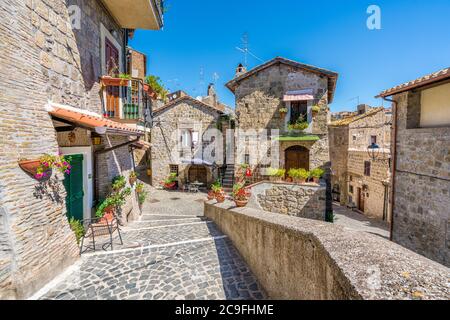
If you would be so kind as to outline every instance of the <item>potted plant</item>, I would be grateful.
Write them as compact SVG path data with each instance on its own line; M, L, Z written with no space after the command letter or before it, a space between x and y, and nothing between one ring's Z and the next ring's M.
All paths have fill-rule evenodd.
M113 220L114 216L114 211L115 207L117 204L117 197L111 196L110 196L103 201L97 209L96 212L96 218L100 218L99 223L103 223L110 222Z
M317 105L313 105L315 106L312 106L311 110L313 115L315 115L319 113L320 111L320 107Z
M221 187L221 185L220 181L218 178L211 186L211 190L208 192L207 197L208 200L213 200L215 197L215 190L219 190L217 189Z
M147 193L144 188L144 184L140 182L136 184L136 190L138 197L138 203L141 210L143 205L148 195L148 191Z
M115 192L117 192L121 190L125 187L126 183L126 180L124 176L120 175L115 177L112 182L112 190Z
M164 180L162 184L165 189L172 190L176 187L177 175L176 173L171 173L168 178Z
M279 182L282 181L286 174L286 170L284 169L280 169L268 168L267 170L267 174L270 178L270 182L271 181Z
M317 169L313 169L310 173L311 178L312 177L314 183L315 183L319 184L320 180L321 179L325 172L324 170L320 168L315 168Z
M130 185L134 185L135 184L137 180L137 176L138 176L136 172L135 171L131 171L129 177L129 181Z
M136 191L138 194L143 192L145 191L144 188L144 184L142 182L138 182L136 185Z
M52 156L54 155L45 154L37 160L27 160L19 161L19 166L25 171L34 177L35 179L40 180L50 177L53 169L55 169L64 174L70 174L71 170L70 159L60 155Z
M288 113L288 109L284 107L279 109L280 116L282 119L285 118L286 114Z
M248 188L246 188L244 184L235 184L233 187L233 193L232 193L234 201L235 201L236 207L245 207L248 203L251 194Z
M300 168L302 169L290 169L288 173L288 177L289 175L293 180L294 182L299 183L306 183L307 179L308 179L310 174L309 173L306 169Z
M225 194L221 185L219 181L218 183L212 185L212 190L214 193L215 198L218 203L223 203L225 200Z

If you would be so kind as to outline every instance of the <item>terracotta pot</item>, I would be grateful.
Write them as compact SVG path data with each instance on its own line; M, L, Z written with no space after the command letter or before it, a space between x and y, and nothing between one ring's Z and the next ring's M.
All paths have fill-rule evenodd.
M124 86L124 87L128 86L128 81L127 79L115 78L106 76L101 78L101 81L104 86Z
M39 178L36 177L37 171L40 165L40 160L25 160L23 161L19 161L19 165L21 168L23 170L38 180L45 180L45 179L50 177L52 173L52 169L50 167L49 169L45 171L46 175L45 177Z
M282 119L285 118L285 117L287 113L283 112L280 112L280 116Z
M320 178L314 177L313 176L313 181L314 183L319 184L320 182Z
M129 180L130 185L134 185L136 183L137 179L136 177L132 178L134 177L130 177Z
M113 221L114 217L114 208L112 207L107 207L104 212L104 214L102 218L100 219L100 223L109 223Z
M248 204L248 200L236 200L235 198L234 202L235 200L236 207L244 207Z
M217 203L223 203L225 200L225 195L217 195L215 196Z
M164 187L167 189L171 189L170 190L174 189L174 188L176 184L175 182L171 182L173 183L165 184L164 183Z
M290 183L294 182L293 178L291 177L287 177L286 180L286 182L290 182Z
M212 192L208 192L207 197L208 200L213 200L215 197L214 193Z

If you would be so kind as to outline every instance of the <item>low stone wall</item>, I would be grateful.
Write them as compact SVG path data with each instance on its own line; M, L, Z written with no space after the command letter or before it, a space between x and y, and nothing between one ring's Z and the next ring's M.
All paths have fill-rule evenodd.
M319 186L311 185L303 185L288 183L262 182L251 186L252 194L249 203L249 207L266 211L276 213L324 221L326 208L326 189L324 185Z
M231 202L216 204L214 200L205 203L205 216L213 220L217 225L231 240L270 297L276 299L450 299L450 269L378 236L351 230L344 227L323 222L271 213L251 208L235 208Z

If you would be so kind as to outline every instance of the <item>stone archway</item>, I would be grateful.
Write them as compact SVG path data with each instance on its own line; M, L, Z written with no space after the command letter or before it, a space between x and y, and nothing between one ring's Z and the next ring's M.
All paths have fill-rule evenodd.
M310 167L309 162L310 155L309 150L306 148L302 146L293 146L291 147L286 149L285 152L285 167L286 171L289 171L289 169L294 169L303 168L309 171Z
M203 183L207 186L208 180L208 171L206 166L202 165L193 165L189 167L188 172L188 180L189 182L193 182L197 181Z

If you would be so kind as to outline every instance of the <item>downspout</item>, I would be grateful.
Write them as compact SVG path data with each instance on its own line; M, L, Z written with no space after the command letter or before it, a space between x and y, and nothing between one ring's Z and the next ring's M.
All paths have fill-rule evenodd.
M392 103L394 119L393 120L394 129L393 132L393 136L391 140L392 146L392 172L391 181L392 185L390 195L390 200L391 204L390 209L390 214L391 218L390 225L390 240L393 241L393 233L394 217L395 195L395 186L396 186L395 182L397 162L397 140L398 122L397 124L398 118L398 102L394 100L385 98L387 97L381 97L386 101Z

